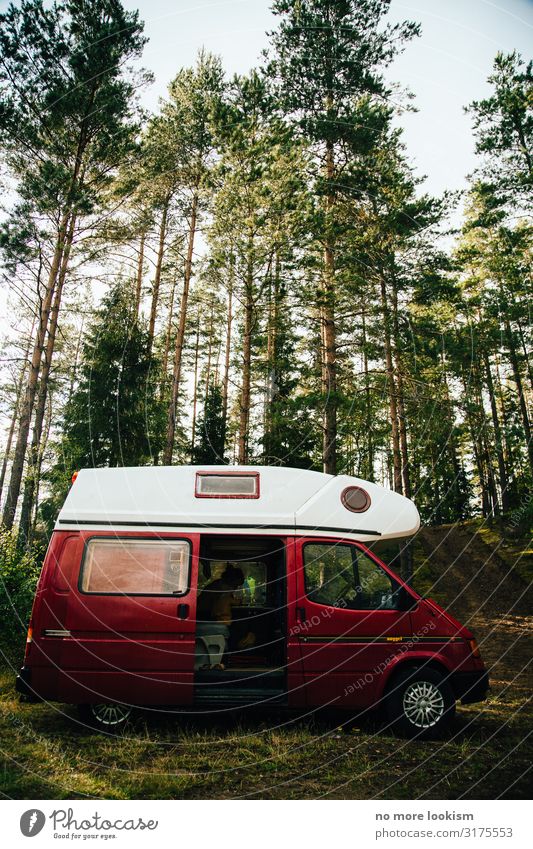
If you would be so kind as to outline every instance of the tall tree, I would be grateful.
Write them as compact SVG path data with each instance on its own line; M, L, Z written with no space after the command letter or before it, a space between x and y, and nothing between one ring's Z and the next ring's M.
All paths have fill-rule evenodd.
M343 174L347 164L362 151L372 145L375 134L380 132L382 111L373 114L373 100L387 98L390 92L381 73L404 43L418 33L418 26L409 22L393 25L383 23L391 0L276 0L272 9L281 19L278 30L272 34L273 54L270 71L278 80L281 106L309 140L314 150L313 190L317 201L313 225L316 249L322 253L320 287L317 298L322 329L323 467L326 472L335 473L337 464L337 323L336 319L339 221L338 209L341 196L354 190Z
M193 448L192 457L194 464L225 464L224 454L225 446L225 427L222 392L219 383L211 383L208 388L205 399L203 414L198 420L196 428L197 436L196 443Z
M63 264L68 260L78 218L93 211L109 178L109 173L128 149L133 136L132 105L134 85L124 68L126 61L139 55L144 41L137 13L126 12L118 0L86 0L45 6L42 0L24 0L19 8L12 5L0 17L0 138L21 197L30 202L36 212L47 217L53 232L47 279L43 293L27 384L20 408L20 423L3 515L3 525L9 529L13 524L21 483L41 363L54 295Z
M78 384L64 412L62 451L67 474L81 467L112 465L144 465L161 449L164 425L163 407L158 398L147 329L137 317L133 300L124 285L117 284L104 299L94 318L83 346L81 366L78 371Z
M178 142L179 154L177 161L183 198L183 212L187 222L185 261L177 330L175 340L171 388L168 410L166 442L163 453L163 463L172 464L176 430L178 396L181 378L183 350L186 330L188 305L193 269L195 243L201 215L209 205L211 193L211 176L215 146L213 118L223 92L223 73L220 60L201 51L195 68L181 70L169 87L169 98L162 108L162 116L171 125Z
M465 110L472 115L476 149L481 161L477 171L484 193L490 197L492 207L503 209L513 217L522 208L531 210L533 179L533 110L531 105L533 90L533 61L525 64L518 52L514 51L509 54L498 53L494 61L493 72L487 79L493 90L489 97L479 101L473 101Z
M214 209L214 221L209 233L213 263L224 270L231 301L228 318L232 320L234 311L240 321L238 459L240 463L248 462L253 451L250 438L254 401L253 394L254 368L263 339L261 329L273 278L279 275L281 265L290 254L290 244L298 226L303 180L303 163L301 146L294 143L291 134L275 114L273 101L266 78L253 71L248 77L234 77L229 89L227 99L219 116L220 160L218 175L220 182ZM226 339L226 362L229 352Z

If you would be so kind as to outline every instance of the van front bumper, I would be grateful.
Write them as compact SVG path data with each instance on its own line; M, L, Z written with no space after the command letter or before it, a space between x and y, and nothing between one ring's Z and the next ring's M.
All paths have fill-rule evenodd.
M34 692L31 686L31 670L26 667L22 667L19 674L16 677L16 681L15 685L16 691L21 695L21 701L36 703L43 700Z
M489 680L488 673L485 669L468 672L456 672L452 677L452 684L456 699L460 699L462 704L467 704L482 701L486 698L489 688Z

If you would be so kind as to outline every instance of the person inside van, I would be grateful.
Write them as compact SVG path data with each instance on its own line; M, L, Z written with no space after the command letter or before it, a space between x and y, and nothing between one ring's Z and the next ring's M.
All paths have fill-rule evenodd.
M242 599L236 593L244 585L244 573L240 568L228 563L220 578L213 580L203 589L198 598L197 607L197 632L198 636L221 635L225 638L227 652L232 620L232 607L242 603ZM245 648L255 644L255 635L248 633L239 644L239 648Z
M207 584L198 597L197 606L197 627L196 632L198 636L216 636L223 637L225 645L224 654L227 654L232 618L232 607L240 603L240 598L236 594L238 589L243 586L244 576L242 570L228 563L221 576ZM223 662L215 664L213 668L224 668Z
M197 609L197 622L214 622L221 623L229 629L232 621L232 607L241 603L240 598L236 595L237 591L244 584L244 575L241 569L228 563L220 578L213 580L203 589L198 598Z

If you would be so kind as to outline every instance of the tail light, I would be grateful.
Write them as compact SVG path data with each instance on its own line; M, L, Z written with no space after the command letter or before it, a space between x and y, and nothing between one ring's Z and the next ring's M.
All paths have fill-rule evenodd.
M27 632L25 652L25 660L28 656L33 640L33 627L30 621Z
M473 657L477 658L481 658L481 655L476 639L471 639L469 640L468 641Z

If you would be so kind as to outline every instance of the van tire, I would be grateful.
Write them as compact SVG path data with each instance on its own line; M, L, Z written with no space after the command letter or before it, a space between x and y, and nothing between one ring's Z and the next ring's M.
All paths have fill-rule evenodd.
M455 715L455 699L452 687L445 675L433 668L421 667L400 672L393 680L385 702L385 710L388 721L396 732L404 737L422 739L439 739L451 725Z
M80 718L85 725L109 734L119 733L128 725L132 712L132 708L127 705L123 705L119 703L102 703L98 704L82 704L78 705L78 711Z

